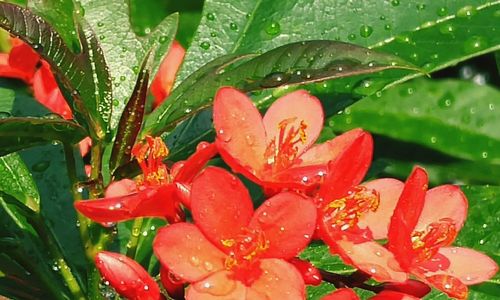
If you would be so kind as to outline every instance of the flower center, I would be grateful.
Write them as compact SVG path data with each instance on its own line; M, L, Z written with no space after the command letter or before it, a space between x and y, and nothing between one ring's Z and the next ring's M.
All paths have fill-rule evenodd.
M437 253L440 247L444 247L450 245L455 239L457 235L457 229L452 219L448 218L444 218L436 222L434 222L428 225L426 229L422 231L417 231L413 232L412 237L413 248L417 253L416 259L420 262L428 260Z
M278 125L279 132L277 136L268 144L264 155L267 161L267 164L272 167L272 171L280 171L286 169L293 164L298 155L298 149L297 144L300 143L305 144L307 140L307 136L305 130L308 126L302 119L298 128L293 125L297 118L289 118L281 121Z
M143 184L147 186L165 184L171 182L167 167L163 162L163 160L169 153L169 151L162 139L159 137L146 136L146 140L135 145L132 150L132 154L136 159L143 173Z
M269 248L269 242L262 231L258 229L254 229L244 228L241 233L236 238L232 239L221 240L222 246L229 248L229 254L225 261L225 267L229 270L236 266L247 265L252 262L253 259Z
M334 200L329 203L323 208L326 219L325 221L332 225L330 226L335 229L339 229L343 231L354 227L358 224L360 216L370 211L374 212L378 209L380 201L380 195L375 191L362 186L356 186L353 190L349 191L347 196L339 199Z

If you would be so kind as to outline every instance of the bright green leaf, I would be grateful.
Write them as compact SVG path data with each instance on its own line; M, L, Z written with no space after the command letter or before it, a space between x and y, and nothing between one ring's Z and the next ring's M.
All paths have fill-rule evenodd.
M417 143L455 157L477 161L487 162L496 164L500 163L500 121L497 111L500 107L500 92L492 87L484 86L478 86L473 83L453 80L433 81L423 79L396 86L379 94L368 97L345 109L344 114L333 116L327 123L335 130L346 130L357 127L361 127L371 132L408 142Z

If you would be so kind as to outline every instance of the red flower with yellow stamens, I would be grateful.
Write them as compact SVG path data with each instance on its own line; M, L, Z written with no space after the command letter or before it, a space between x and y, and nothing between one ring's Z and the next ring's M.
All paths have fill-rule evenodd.
M187 291L186 299L252 299L260 297L270 299L303 299L305 295L305 286L302 277L292 264L287 262L308 245L315 227L316 209L312 202L295 193L285 192L278 194L267 200L254 212L249 192L238 179L223 169L208 167L193 181L191 195L191 207L195 224L179 223L160 229L155 239L153 248L161 263L179 278L192 284Z
M168 149L159 137L155 138L148 136L145 142L135 145L132 152L138 161L143 173L142 178L137 185L129 180L122 181L119 187L115 184L110 185L109 197L92 200L75 201L75 206L78 211L93 220L104 224L117 222L139 217L158 217L163 218L172 223L184 220L184 214L181 207L181 203L189 207L189 186L192 180L210 158L216 154L215 145L206 143L201 145L193 155L186 161L177 163L169 170L162 160L168 155ZM121 194L118 190L125 190L126 194Z
M303 90L295 91L276 100L263 117L248 97L240 91L230 87L223 87L217 92L214 102L214 125L217 133L216 144L222 157L231 167L235 171L241 173L258 184L270 189L291 188L301 189L319 183L326 174L327 164L364 132L359 129L352 130L325 143L318 145L314 145L323 125L323 110L320 101Z

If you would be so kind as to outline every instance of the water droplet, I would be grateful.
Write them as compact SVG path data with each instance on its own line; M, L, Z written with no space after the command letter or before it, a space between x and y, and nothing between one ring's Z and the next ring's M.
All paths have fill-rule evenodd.
M159 38L159 42L162 44L168 41L168 37L166 36L160 36Z
M212 37L217 37L217 34L215 32L211 32L210 35Z
M488 152L485 151L481 153L481 157L485 159L488 157Z
M140 229L136 227L134 227L132 231L132 235L136 237L139 236L140 232Z
M205 50L208 50L210 47L211 46L209 42L205 41L201 43L200 42L200 47Z
M442 34L452 34L454 32L455 28L453 24L443 24L439 29Z
M268 35L274 36L280 34L281 31L280 24L276 22L272 22L267 26L265 30Z
M132 69L132 71L136 74L140 73L139 72L139 66L133 66Z
M1 111L0 112L0 119L7 118L11 117L11 114L9 112Z
M384 29L389 31L390 30L392 29L392 25L390 24L386 24L384 27Z
M206 16L209 21L214 21L215 19L215 14L211 13L208 13Z
M218 132L218 136L222 138L221 139L225 142L229 142L231 139L232 138L231 135L227 134L223 129L220 129Z
M350 39L351 41L356 39L356 35L354 34L349 34L348 37L349 41Z
M445 7L442 7L437 10L437 15L441 17L447 16L446 15L448 11L449 10Z
M104 25L104 23L102 22L98 22L97 25L99 27L103 27Z
M398 6L399 6L400 2L399 0L392 0L391 3L391 5L395 7Z
M235 23L231 22L230 25L230 29L234 31L238 30L238 25Z
M281 226L280 228L280 232L284 232L285 231L285 227Z
M481 50L487 48L488 44L487 40L483 37L479 36L476 35L469 38L464 42L464 46L463 48L465 53L473 53Z
M196 267L200 265L200 259L196 256L192 256L190 259L191 266L192 265Z
M434 144L437 142L437 138L434 136L433 135L430 139L431 143Z
M442 108L447 108L451 106L454 102L455 100L452 94L448 93L442 97L442 98L438 100L438 106Z
M285 84L289 80L290 76L289 74L281 72L275 72L269 74L260 82L260 86L264 88L268 88L275 87Z
M387 18L383 15L382 15L378 18L381 20L385 20Z
M495 109L495 105L492 103L490 103L488 107L490 111L494 111Z
M254 140L252 136L248 135L246 135L245 138L246 142L248 146L252 146L254 144Z
M206 271L210 272L211 271L214 269L213 264L207 261L206 260L203 264L204 267Z
M468 5L470 6L465 6L461 8L457 11L457 17L468 18L469 18L476 14L477 10L474 6L472 6Z
M360 28L360 36L366 38L370 36L373 32L373 28L370 26L366 25L362 25Z
M424 10L426 7L426 5L422 3L416 5L417 10Z

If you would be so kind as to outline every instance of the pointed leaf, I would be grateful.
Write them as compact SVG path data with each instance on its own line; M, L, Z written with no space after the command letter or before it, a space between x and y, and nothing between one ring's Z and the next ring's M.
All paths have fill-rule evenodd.
M0 119L0 156L26 148L49 143L53 141L60 141L66 143L75 144L82 140L87 134L83 128L75 123L61 119L37 118L30 118L12 117L10 118Z
M416 71L413 66L392 55L379 53L357 46L339 42L319 40L288 44L272 50L247 61L236 66L223 66L210 76L205 76L203 81L197 80L198 88L186 90L184 81L179 87L173 91L168 100L158 107L146 120L145 130L155 134L165 131L167 127L188 117L211 104L215 92L222 86L233 86L245 92L277 87L284 85L294 85L321 81L329 79L348 77L363 74L369 74L389 69L409 69Z
M131 159L131 150L135 143L136 139L141 127L144 115L147 95L150 70L150 63L148 63L150 55L149 53L142 64L136 84L131 96L120 118L109 164L111 173L119 166L129 162Z
M12 4L1 2L0 7L0 26L15 35L20 37L41 54L51 65L59 77L62 85L69 92L74 102L73 108L77 118L84 118L89 122L94 134L98 137L104 136L110 116L111 108L111 100L110 96L111 84L102 53L93 32L83 23L84 27L78 31L82 45L82 52L78 54L73 53L60 36L49 23L28 10Z
M10 195L19 201L34 212L38 213L40 209L40 197L34 181L28 169L18 154L14 153L0 157L0 179L0 191L1 191Z

